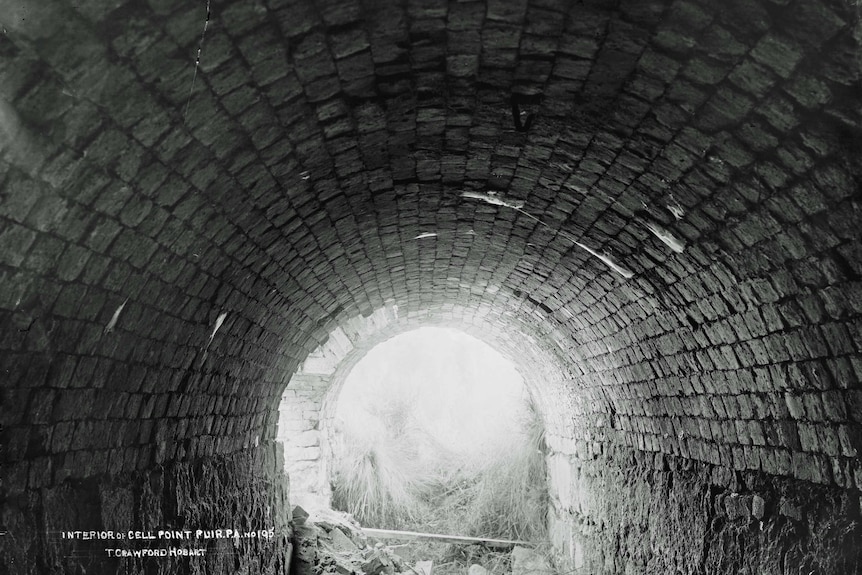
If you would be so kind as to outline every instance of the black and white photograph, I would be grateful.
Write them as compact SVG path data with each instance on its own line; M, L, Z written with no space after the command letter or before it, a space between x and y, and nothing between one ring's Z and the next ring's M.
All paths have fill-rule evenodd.
M0 0L0 575L862 575L862 0Z

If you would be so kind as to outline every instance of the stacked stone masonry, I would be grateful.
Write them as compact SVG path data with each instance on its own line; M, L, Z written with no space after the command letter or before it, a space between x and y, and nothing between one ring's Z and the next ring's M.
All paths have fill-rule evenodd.
M288 486L277 461L279 406L293 376L340 329L396 306L408 325L447 324L477 333L538 376L530 383L549 428L553 472L555 538L560 560L601 573L703 572L858 573L860 551L813 544L824 528L859 536L862 433L862 211L862 95L859 7L844 0L391 0L159 0L74 3L66 0L0 0L0 377L2 392L2 529L0 560L22 574L75 572L44 528L77 518L96 530L114 520L108 491L136 503L116 516L126 524L227 520L234 508L282 526ZM220 565L159 563L168 572L285 572L279 560L249 547ZM734 492L751 510L755 495L765 504L763 523L736 521ZM193 497L171 504L165 477L186 472ZM495 193L523 211L464 196ZM562 496L573 490L600 504L585 507ZM115 572L146 572L146 565L114 565ZM811 564L794 560L797 552L820 557ZM668 524L693 541L674 541ZM834 518L820 521L817 501ZM369 331L356 354L374 343Z

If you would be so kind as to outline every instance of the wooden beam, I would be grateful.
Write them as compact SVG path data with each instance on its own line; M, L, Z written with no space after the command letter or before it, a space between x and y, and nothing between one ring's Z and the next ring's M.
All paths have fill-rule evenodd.
M365 535L372 538L406 540L414 540L421 539L435 541L443 543L464 544L483 544L489 547L500 548L511 548L515 546L533 547L532 543L524 541L496 539L450 535L391 530L368 528L363 527L362 530Z

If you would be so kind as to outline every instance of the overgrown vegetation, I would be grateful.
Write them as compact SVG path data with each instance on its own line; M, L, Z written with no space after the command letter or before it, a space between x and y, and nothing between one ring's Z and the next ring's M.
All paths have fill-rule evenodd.
M456 453L437 442L414 418L408 401L393 401L379 409L376 415L382 423L377 433L361 435L341 434L341 444L335 451L333 500L335 507L353 514L364 526L395 529L406 529L482 537L539 541L544 539L546 527L547 491L545 484L544 438L541 421L534 405L528 402L524 407L520 422L512 422L522 430L511 443L491 449L479 458Z

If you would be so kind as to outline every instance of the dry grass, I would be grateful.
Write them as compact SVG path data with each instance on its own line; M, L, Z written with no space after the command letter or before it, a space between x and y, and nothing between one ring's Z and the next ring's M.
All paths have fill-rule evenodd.
M389 432L373 440L351 441L345 438L344 448L334 463L334 506L354 515L363 525L382 528L403 529L484 537L542 541L546 535L547 490L545 484L544 440L542 423L532 404L526 406L521 426L524 432L517 442L488 454L480 461L468 461L443 448L409 420L409 409L397 405L384 416L390 418ZM436 465L428 466L428 450L435 454Z
M465 529L470 536L538 541L546 536L548 498L545 480L544 439L543 429L535 411L531 410L530 414L523 423L525 431L522 442L490 455L472 477L467 478L465 488L450 494L442 500L445 515L453 519L451 527Z
M415 455L398 442L386 441L373 444L358 442L349 443L345 452L336 464L333 497L333 506L351 514L365 526L386 526L392 528L401 528L419 520L424 510L421 494L430 487L429 478L415 467Z

